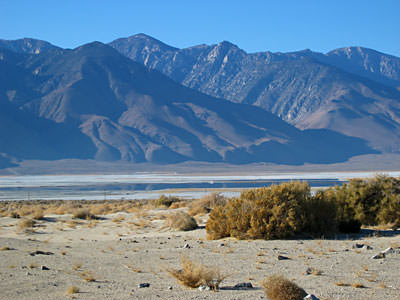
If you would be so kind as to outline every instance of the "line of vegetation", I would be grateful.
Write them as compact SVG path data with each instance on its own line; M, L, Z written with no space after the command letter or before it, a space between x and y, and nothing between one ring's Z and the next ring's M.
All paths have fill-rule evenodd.
M284 239L306 234L312 237L329 236L340 232L345 233L352 233L359 232L361 226L391 225L394 229L400 226L400 179L382 175L378 175L373 178L367 179L351 179L348 183L319 191L313 195L309 185L305 182L290 182L265 188L253 189L243 192L239 198L232 198L224 204L214 207L210 214L206 227L208 238L213 239L218 239L226 237L235 237L241 239Z

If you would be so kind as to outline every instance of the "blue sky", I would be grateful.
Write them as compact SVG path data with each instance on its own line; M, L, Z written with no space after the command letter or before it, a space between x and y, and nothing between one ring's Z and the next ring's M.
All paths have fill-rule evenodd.
M400 0L287 0L273 1L203 0L199 1L185 0L118 0L79 0L34 0L0 0L0 39L16 39L24 37L31 37L46 40L61 47L72 48L93 41L109 42L120 37L125 37L138 33L148 34L170 45L181 48L203 43L210 44L228 40L248 52L267 51L278 51L285 52L306 49L323 52L346 46L361 46L371 48L400 57Z

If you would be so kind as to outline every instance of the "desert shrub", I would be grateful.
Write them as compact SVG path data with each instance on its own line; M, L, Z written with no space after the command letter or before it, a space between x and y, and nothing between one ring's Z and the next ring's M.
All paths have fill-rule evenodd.
M273 275L266 278L262 283L262 285L269 300L302 300L307 294L305 291L294 283L280 276Z
M205 285L209 287L214 290L218 289L220 284L226 277L218 268L214 267L208 267L197 262L195 262L184 256L181 256L182 269L176 269L170 268L166 270L169 274L175 278L181 284L188 287L195 288L199 287L201 285Z
M304 228L305 211L303 205L310 197L310 188L308 184L304 182L290 182L279 185L274 185L269 188L254 189L243 192L239 198L229 200L224 206L220 206L213 210L207 223L206 227L208 238L219 238L227 236L232 236L238 238L255 238L272 239L287 238L293 236Z
M171 228L178 230L185 231L193 230L197 228L198 226L196 220L185 212L179 212L177 213L168 215L166 219L166 225Z
M17 228L20 230L30 229L34 227L36 223L35 220L31 219L23 219L18 222Z
M72 217L75 219L82 219L87 220L96 219L96 216L92 214L91 214L89 209L82 208L80 209L76 209L72 211Z
M35 209L34 210L32 215L33 219L38 220L43 220L44 218L44 210L40 207L39 207Z
M324 193L324 197L335 199L337 207L339 231L344 232L358 232L362 225L383 225L391 223L395 225L400 223L400 180L396 178L382 175L378 175L373 178L367 179L351 179L348 184L327 189Z
M226 204L227 200L223 195L219 193L214 192L212 193L202 197L199 199L192 202L190 206L189 213L192 216L209 213L211 209L217 206L222 206Z
M66 294L69 295L77 293L79 293L80 289L78 287L74 286L69 286L67 289Z
M305 214L303 231L310 234L314 237L320 237L324 235L328 235L336 233L338 229L337 209L338 210L336 199L331 194L327 192L319 191L314 196L310 197L302 204L304 209Z
M179 202L182 200L177 197L171 196L169 196L162 195L156 200L155 200L153 204L158 207L161 206L170 207L172 203Z

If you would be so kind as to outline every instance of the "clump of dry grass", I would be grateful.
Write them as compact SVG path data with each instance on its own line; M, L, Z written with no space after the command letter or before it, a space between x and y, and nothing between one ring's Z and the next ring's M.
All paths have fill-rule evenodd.
M196 288L204 284L214 290L218 290L220 284L227 276L223 274L220 270L215 267L208 267L197 262L195 262L184 256L181 256L182 269L175 269L171 268L166 270L169 274L175 278L181 284L188 287L192 288Z
M17 227L20 231L32 229L35 225L36 224L35 220L31 219L23 219L19 221Z
M32 214L33 219L38 220L43 220L44 218L44 211L41 207L37 207L36 210L35 208Z
M80 291L78 287L74 286L71 286L67 288L66 294L70 295L73 294L79 293L79 291Z
M196 220L185 212L177 212L179 213L169 215L166 219L166 225L170 228L182 231L187 231L196 229L198 226Z
M222 194L214 192L208 195L204 196L197 200L192 202L190 206L189 213L189 215L193 216L206 214L210 212L213 207L220 205L222 206L226 204L226 199Z
M294 283L285 278L281 276L274 275L268 277L261 283L269 300L302 300L307 294L305 291Z
M91 220L96 219L96 216L92 214L91 214L89 209L77 209L72 212L72 217L75 219Z
M80 272L80 276L84 281L89 282L94 282L97 280L94 277L93 273L90 271L85 271L81 273Z
M350 284L340 281L338 282L336 282L335 285L338 286L350 286Z

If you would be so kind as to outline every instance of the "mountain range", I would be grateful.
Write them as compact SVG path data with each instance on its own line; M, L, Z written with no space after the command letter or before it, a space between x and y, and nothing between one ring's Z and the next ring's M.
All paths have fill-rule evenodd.
M108 44L93 42L71 50L54 46L47 42L33 39L23 39L14 41L0 40L0 167L9 167L21 160L54 160L68 158L137 162L170 163L186 161L198 161L234 163L269 162L284 164L329 163L344 161L353 156L371 153L398 152L400 148L400 91L400 59L364 48L343 48L324 54L307 51L288 53L260 53L248 54L229 42L209 46L201 45L183 49L174 48L143 34L124 39L119 39Z

